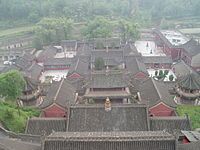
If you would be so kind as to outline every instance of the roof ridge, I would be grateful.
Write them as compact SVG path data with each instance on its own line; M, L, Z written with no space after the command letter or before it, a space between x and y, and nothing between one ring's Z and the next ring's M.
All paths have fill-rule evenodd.
M162 97L160 92L155 82L156 82L152 77L151 79L153 84L156 90L161 101L162 101Z
M78 58L75 68L76 71L80 60L79 58Z
M60 84L55 96L53 100L56 101L58 95L62 86L64 82L64 77Z

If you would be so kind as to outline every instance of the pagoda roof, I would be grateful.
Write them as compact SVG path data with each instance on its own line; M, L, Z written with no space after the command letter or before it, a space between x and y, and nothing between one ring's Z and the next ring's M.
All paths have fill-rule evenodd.
M194 73L191 73L187 75L180 78L178 82L178 85L183 88L191 90L200 90L200 77L199 75Z

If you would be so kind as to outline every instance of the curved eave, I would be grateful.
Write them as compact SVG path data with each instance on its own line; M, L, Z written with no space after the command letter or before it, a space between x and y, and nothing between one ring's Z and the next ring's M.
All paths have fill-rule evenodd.
M186 93L184 92L180 89L176 88L175 91L181 96L189 98L196 98L200 97L200 93Z

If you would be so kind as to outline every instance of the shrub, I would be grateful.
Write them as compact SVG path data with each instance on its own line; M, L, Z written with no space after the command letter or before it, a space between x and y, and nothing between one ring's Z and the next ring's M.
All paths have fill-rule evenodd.
M174 77L173 75L170 75L169 78L170 81L173 81Z
M170 70L164 70L164 75L168 75L169 71Z
M159 72L159 76L162 77L163 75L163 70L160 70Z
M158 71L156 69L155 74L156 77L158 75Z

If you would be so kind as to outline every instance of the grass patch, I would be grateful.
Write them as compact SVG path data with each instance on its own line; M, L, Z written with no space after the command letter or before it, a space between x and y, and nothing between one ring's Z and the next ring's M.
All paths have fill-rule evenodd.
M177 109L177 113L181 116L185 116L183 115L188 114L190 118L192 123L192 127L193 129L200 128L200 106L192 106L184 105L182 106L178 106Z
M14 105L0 102L0 121L6 129L17 133L23 133L25 129L27 120L29 117L38 116L39 116L40 113L39 110L38 110L31 108L19 108L19 109L15 106Z

